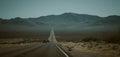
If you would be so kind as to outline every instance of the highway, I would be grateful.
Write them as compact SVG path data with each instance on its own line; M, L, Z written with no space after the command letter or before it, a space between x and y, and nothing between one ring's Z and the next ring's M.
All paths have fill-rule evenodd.
M54 30L52 29L50 33L50 36L48 38L49 42L47 43L36 43L29 45L22 46L16 47L1 48L0 49L0 57L70 57L56 44L58 44L56 39L55 36Z

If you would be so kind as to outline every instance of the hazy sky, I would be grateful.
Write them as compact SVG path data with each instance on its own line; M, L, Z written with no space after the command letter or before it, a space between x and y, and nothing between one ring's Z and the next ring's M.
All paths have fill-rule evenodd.
M120 15L120 0L0 0L0 17L3 18L8 18L21 17L25 18L30 17L36 17L48 15L55 14L61 14L66 12L70 12L82 14L88 14L101 16L116 15Z

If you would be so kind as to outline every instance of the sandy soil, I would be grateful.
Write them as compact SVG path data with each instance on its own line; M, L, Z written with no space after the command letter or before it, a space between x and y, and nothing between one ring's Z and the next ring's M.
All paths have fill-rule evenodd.
M95 42L76 42L78 43L74 42L60 42L62 46L64 46L65 49L70 51L70 53L77 57L81 56L86 57L120 57L120 45L119 44L115 44L102 42L99 43Z

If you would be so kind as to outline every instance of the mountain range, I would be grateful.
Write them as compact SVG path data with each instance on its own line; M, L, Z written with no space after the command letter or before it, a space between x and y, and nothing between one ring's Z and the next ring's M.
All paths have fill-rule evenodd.
M119 29L120 27L120 16L116 15L106 16L108 17L102 17L94 15L83 14L71 13L65 13L58 15L54 15L42 16L35 18L23 18L19 17L8 19L4 19L0 18L0 31L9 30L36 30L47 29L51 29L49 28L54 27L56 29L60 29L75 30L79 30L94 29L99 29L103 30L103 29L107 30L112 29Z

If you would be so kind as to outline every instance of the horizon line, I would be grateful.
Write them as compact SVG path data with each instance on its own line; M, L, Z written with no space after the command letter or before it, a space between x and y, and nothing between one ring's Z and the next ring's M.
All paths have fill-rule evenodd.
M26 19L31 18L37 18L45 16L55 15L58 16L56 15L61 15L66 13L79 14L88 15L95 16L102 17L115 16L120 16L120 15L114 14L112 15L102 16L90 14L77 13L70 12L66 12L64 13L56 14L52 14L44 15L33 17L22 17L18 16L9 18L6 18L0 17L0 19L5 19L5 20L17 18L19 18L17 17Z

